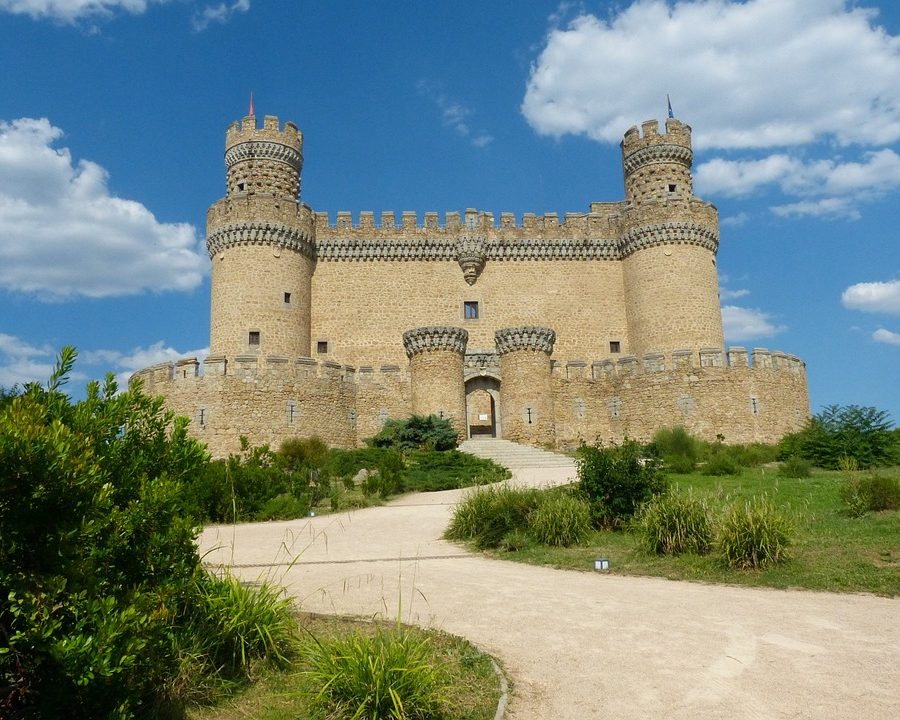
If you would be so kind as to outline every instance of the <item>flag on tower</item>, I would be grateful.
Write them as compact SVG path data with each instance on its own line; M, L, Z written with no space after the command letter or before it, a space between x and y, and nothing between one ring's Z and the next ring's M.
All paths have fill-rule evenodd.
M252 90L250 94L249 110L248 115L251 116L255 116L253 100L253 95ZM671 113L671 108L670 111Z
M672 107L671 101L669 95L667 94L668 113L668 117L671 118L675 118L674 113Z

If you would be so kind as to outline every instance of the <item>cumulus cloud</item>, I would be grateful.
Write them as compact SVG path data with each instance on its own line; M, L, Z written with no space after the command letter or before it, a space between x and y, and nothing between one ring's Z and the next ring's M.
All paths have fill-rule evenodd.
M900 333L896 333L882 328L875 331L872 336L876 342L898 346L900 346Z
M461 103L448 97L438 86L425 80L421 80L416 84L419 94L429 99L440 112L443 124L451 128L460 136L469 140L473 146L480 148L486 147L495 139L485 130L473 131L470 124L470 119L473 114L472 110Z
M209 352L209 347L179 352L161 340L147 347L137 347L127 351L103 349L80 352L76 364L76 368L70 376L70 381L84 381L91 377L101 377L112 371L121 387L125 387L129 378L134 372L162 362L168 362L187 357L195 357L202 362ZM35 345L12 335L0 333L0 387L10 388L16 385L21 386L30 382L45 383L54 368L59 349L46 344Z
M142 203L113 196L108 189L108 173L96 163L86 160L74 161L68 148L55 148L63 133L46 119L23 118L9 122L0 121L0 238L0 288L37 295L41 299L56 300L83 296L96 298L137 294L148 291L192 290L200 283L208 265L195 230L190 224L160 223Z
M581 134L606 142L619 142L624 129L644 119L661 115L667 93L695 126L694 143L697 148L759 148L800 145L828 137L840 144L859 143L881 145L900 140L900 42L877 24L877 11L843 0L699 0L670 3L660 0L638 0L605 19L587 13L549 31L544 48L532 67L521 111L538 133L550 135Z
M730 341L743 341L774 336L784 331L787 327L775 323L769 314L757 309L751 309L730 305L726 305L721 308L725 338Z
M900 280L880 282L867 282L859 283L849 286L842 294L842 302L845 308L862 311L900 315Z
M221 24L227 24L236 13L244 13L250 10L250 0L236 0L230 4L224 2L213 5L208 5L194 15L192 22L195 31L200 32L206 29L209 25L214 23Z
M28 15L34 19L47 19L66 24L73 24L82 19L109 17L117 11L122 11L134 14L142 14L150 3L155 2L160 3L168 0L0 0L0 11L16 14Z

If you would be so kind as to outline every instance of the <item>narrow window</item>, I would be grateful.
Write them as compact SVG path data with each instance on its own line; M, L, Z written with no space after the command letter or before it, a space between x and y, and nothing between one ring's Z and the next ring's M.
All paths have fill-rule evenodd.
M260 346L260 331L249 331L248 338L248 344L252 346Z
M293 424L295 420L297 413L297 406L296 401L288 401L287 408L287 421L289 424Z
M477 319L479 316L479 309L477 301L464 301L464 318L468 320Z
M759 405L759 401L757 397L751 397L750 400L751 413L755 416L759 414L760 409Z
M328 342L321 340L317 342L317 354L328 354Z
M198 416L199 426L204 427L206 423L206 408L200 408L199 411Z
M285 292L283 293L284 303L286 304L290 304L291 302L291 293L289 292Z
M243 192L245 188L245 184L243 183L238 183L237 186L237 188L239 192Z
M621 346L620 341L610 341L609 345L610 353L621 353Z
M674 194L676 191L676 187L678 187L674 184L669 184L668 187L668 192Z

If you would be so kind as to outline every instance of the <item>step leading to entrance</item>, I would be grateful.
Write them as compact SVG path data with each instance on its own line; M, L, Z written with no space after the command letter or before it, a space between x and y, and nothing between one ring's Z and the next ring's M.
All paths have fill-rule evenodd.
M562 467L574 467L574 459L568 456L516 443L506 440L490 438L470 439L460 444L459 450L473 455L491 460L512 470L523 468Z

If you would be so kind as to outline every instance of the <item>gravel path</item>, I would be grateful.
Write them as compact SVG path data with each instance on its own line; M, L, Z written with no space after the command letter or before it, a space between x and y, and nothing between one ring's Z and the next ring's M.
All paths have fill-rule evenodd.
M716 586L535 567L473 555L440 538L460 491L406 496L384 507L304 520L206 528L200 539L207 562L231 565L245 579L271 578L286 586L308 611L394 618L399 612L404 620L465 636L500 659L514 687L507 717L516 720L627 718L853 718L894 720L900 716L900 600L868 596ZM573 475L571 467L516 471L514 481L529 485L558 483Z

